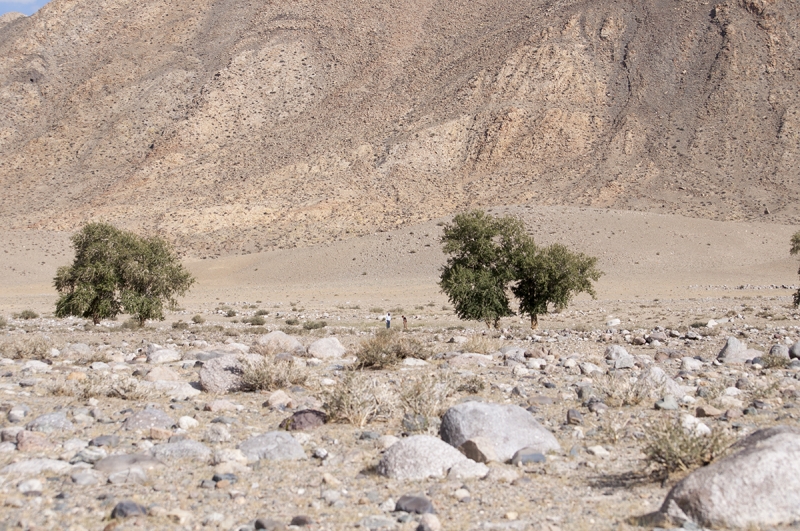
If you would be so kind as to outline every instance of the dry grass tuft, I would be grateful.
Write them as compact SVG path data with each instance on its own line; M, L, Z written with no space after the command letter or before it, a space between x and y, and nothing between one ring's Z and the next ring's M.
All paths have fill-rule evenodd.
M694 431L683 426L679 419L675 418L665 422L656 422L645 431L646 442L643 452L655 478L665 481L671 473L680 471L686 472L698 467L705 466L724 453L730 446L732 439L727 433L717 427L707 435L697 435Z
M664 383L659 384L650 379L633 377L620 374L605 374L594 379L593 386L604 398L604 402L610 407L633 406L638 405L647 400L656 399L664 393Z
M451 372L442 372L440 373L426 373L410 378L404 382L400 395L400 403L404 413L409 413L426 417L439 417L444 413L458 393L461 383L457 375Z
M360 428L373 420L386 420L392 416L396 408L397 397L389 388L377 379L362 372L345 372L342 377L332 389L324 393L325 408L332 419L349 423Z
M71 396L83 401L92 398L108 397L134 401L144 400L150 397L151 391L147 386L134 377L116 379L100 374L88 374L86 378L81 380L58 380L49 387L50 394L54 396Z
M771 369L772 368L786 368L789 364L791 360L777 355L771 354L767 354L761 357L761 363L762 367Z
M418 339L389 330L383 330L371 337L362 341L356 354L357 361L352 368L359 369L385 369L394 367L406 358L426 359L430 357L430 353Z
M0 354L4 357L12 359L37 359L41 360L50 358L50 351L53 345L50 340L40 335L27 335L23 336L17 336L6 340L0 343Z
M502 345L502 341L483 335L472 335L467 342L463 344L462 349L465 352L484 354L489 354L497 351Z
M308 369L291 358L287 359L276 359L265 356L256 361L246 358L242 358L242 388L246 391L270 391L285 388L291 385L300 385L305 383L309 376Z

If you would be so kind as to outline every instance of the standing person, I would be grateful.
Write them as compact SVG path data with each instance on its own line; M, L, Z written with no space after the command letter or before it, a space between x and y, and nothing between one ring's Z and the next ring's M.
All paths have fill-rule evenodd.
M386 324L386 328L389 329L391 325L391 316L390 312L387 312L387 314L385 318Z
M402 315L401 317L402 317L403 326L403 330L407 330L408 329L407 324L407 320L406 316Z

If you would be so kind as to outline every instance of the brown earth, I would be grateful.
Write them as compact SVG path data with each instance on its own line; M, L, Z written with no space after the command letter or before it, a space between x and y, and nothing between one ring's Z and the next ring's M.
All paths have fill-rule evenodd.
M32 17L3 17L0 33L0 229L70 231L86 220L106 219L135 230L165 234L194 257L230 255L341 240L437 218L470 206L533 203L663 212L708 219L797 223L798 197L799 95L798 3L786 0L747 0L716 3L487 1L317 2L162 1L158 2L53 0Z

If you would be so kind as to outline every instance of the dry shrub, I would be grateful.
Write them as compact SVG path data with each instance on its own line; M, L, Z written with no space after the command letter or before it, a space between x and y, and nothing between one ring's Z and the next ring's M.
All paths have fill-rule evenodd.
M645 436L646 444L643 450L648 464L652 469L653 476L663 481L667 479L671 473L680 471L685 472L701 466L705 466L724 453L730 446L732 439L727 433L718 428L713 429L709 435L698 435L691 429L684 427L679 419L674 418L665 422L656 422L646 430Z
M489 354L497 351L502 345L502 341L483 335L472 335L467 342L463 344L462 349L465 352L484 354Z
M362 427L373 420L386 420L393 415L397 398L391 390L377 379L362 372L345 372L335 386L324 394L325 407L332 420L346 422L358 427Z
M275 359L264 356L258 360L246 358L241 358L242 368L242 389L246 391L270 391L285 388L291 385L300 385L305 383L309 375L305 366L297 362L293 358L285 359Z
M32 310L28 309L27 309L14 316L18 319L26 320L35 319L39 317L39 314Z
M17 336L6 340L0 343L0 353L4 357L15 359L49 359L52 344L50 340L40 335L26 335L24 336Z
M0 316L0 329L6 327L8 323L7 324L7 320L4 316Z
M373 369L381 369L392 368L406 358L426 359L431 356L429 352L418 339L389 330L383 330L371 337L362 341L356 354L356 363L352 366L356 369L368 368Z
M632 406L638 405L647 400L651 400L663 395L665 385L648 378L639 378L621 374L605 374L594 379L593 386L604 399L604 403L611 407Z
M79 380L58 380L49 387L50 394L56 396L71 396L81 400L87 400L91 398L108 397L135 401L144 400L150 396L150 389L136 378L130 377L115 379L103 374L88 374L86 378Z
M408 378L402 385L399 397L403 412L426 417L439 417L443 415L460 393L476 394L485 388L485 383L478 375L461 376L452 371L442 371L434 373L426 373Z
M81 365L89 365L95 362L100 362L107 363L110 361L106 353L101 351L94 351L76 361Z
M144 327L142 323L137 319L133 317L130 317L121 324L120 324L118 328L124 330L139 330Z
M789 364L791 360L777 355L771 354L767 354L761 357L761 363L762 367L767 368L786 368Z
M199 314L195 314L191 319L191 321L195 324L202 324L206 321L204 317Z
M315 330L324 328L328 325L326 321L307 321L302 324L303 329L308 330Z

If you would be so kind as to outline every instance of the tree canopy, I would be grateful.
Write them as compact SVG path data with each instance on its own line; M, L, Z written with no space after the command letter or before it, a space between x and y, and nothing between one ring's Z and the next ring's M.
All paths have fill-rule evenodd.
M538 316L547 312L549 304L558 310L565 308L576 294L585 293L595 296L592 282L598 280L602 273L596 267L596 258L573 252L558 243L540 249L525 231L525 226L519 219L511 217L496 218L480 210L476 210L455 216L452 222L445 225L442 238L443 250L449 256L442 270L439 284L453 305L457 315L464 320L480 320L496 328L500 318L516 314L510 307L509 291L519 299L519 311L530 316L532 328L538 325Z
M164 320L164 309L176 305L176 296L185 294L195 280L180 263L177 256L167 242L157 237L141 237L129 231L124 231L105 223L89 223L71 238L76 255L72 265L59 268L53 283L60 296L56 304L56 315L60 317L72 315L90 318L95 323L105 318L112 318L123 312L131 314L142 324L149 319Z

